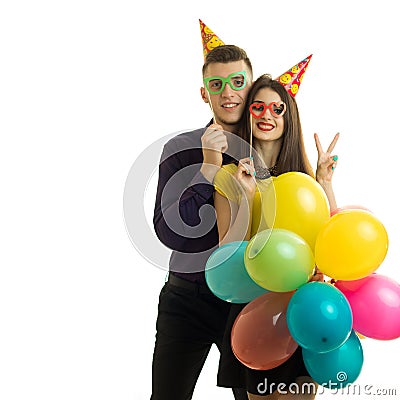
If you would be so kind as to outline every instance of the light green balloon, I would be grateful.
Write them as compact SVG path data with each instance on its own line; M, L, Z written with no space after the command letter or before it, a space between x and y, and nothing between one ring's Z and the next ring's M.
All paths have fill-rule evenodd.
M244 259L246 269L250 277L260 286L270 291L279 292L284 292L293 291L309 281L314 269L315 264L313 252L305 240L294 232L283 229L268 229L259 232L250 240L246 248Z

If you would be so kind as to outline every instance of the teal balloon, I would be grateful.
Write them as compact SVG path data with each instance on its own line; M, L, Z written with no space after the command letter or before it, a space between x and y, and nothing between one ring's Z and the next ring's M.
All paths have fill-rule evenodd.
M212 292L221 299L233 303L248 303L261 295L269 292L255 283L250 277L246 270L244 262L244 255L246 247L248 243L246 240L242 242L233 242L225 244L221 246L213 252L207 261L205 271L205 276L207 284Z
M346 341L351 333L353 320L350 306L344 295L336 288L328 283L320 282L309 282L298 289L292 297L288 305L287 314L288 327L292 336L301 347L311 351L323 353L336 349Z
M361 372L364 360L362 345L360 340L357 335L353 330L348 338L341 346L336 349L326 353L316 353L303 348L302 353L305 366L310 375L318 384L331 389L338 389L346 386L352 383L357 379Z

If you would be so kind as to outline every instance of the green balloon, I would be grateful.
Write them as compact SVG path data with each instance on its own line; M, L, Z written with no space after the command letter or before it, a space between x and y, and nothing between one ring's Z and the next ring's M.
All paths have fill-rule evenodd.
M248 243L245 253L245 267L250 277L260 286L270 291L279 292L286 292L295 290L304 284L308 282L313 272L315 264L313 252L305 240L294 232L283 229L267 229L257 233Z

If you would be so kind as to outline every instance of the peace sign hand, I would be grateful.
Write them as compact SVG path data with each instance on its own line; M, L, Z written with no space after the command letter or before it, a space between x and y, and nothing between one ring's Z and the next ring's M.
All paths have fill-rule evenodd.
M316 179L320 184L329 183L332 181L333 174L337 164L338 156L336 155L331 155L332 152L339 138L339 132L335 135L326 152L325 153L320 142L317 134L315 132L314 137L318 153L318 157L316 175Z

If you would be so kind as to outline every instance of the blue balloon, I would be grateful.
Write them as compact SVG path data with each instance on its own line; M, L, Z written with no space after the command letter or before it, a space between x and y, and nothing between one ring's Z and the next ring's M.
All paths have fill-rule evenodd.
M353 383L358 377L362 369L364 358L361 342L356 333L352 331L348 339L341 346L336 349L326 353L316 353L302 348L303 359L307 370L312 378L319 384L330 389L339 389Z
M219 298L228 302L235 303L248 303L261 295L269 292L255 283L248 274L244 262L244 255L246 247L248 243L246 240L242 242L233 242L225 244L221 246L213 252L207 261L205 271L205 275L206 281L211 291Z
M344 343L351 333L353 320L351 308L345 296L336 288L328 283L318 282L309 282L298 288L292 297L288 305L287 314L288 327L292 336L301 347L311 351L324 353L336 349Z

